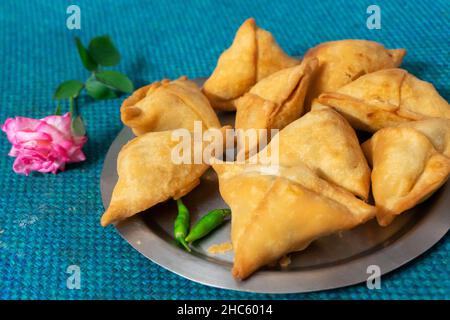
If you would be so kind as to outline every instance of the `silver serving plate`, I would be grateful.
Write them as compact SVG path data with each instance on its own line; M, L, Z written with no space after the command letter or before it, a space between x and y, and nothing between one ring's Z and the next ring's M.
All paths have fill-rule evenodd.
M269 267L259 270L248 279L243 281L237 281L231 275L233 256L232 252L221 254L210 254L207 249L212 245L230 241L230 223L226 224L194 245L192 253L188 253L176 245L173 238L173 224L176 214L176 206L174 200L163 203L116 225L118 232L139 252L157 264L187 279L215 287L242 291L264 293L295 293L317 291L347 286L366 281L369 277L368 266L375 265L379 267L382 275L387 273L414 259L437 243L449 231L450 219L450 187L446 184L426 201L398 217L389 227L380 227L374 219L352 230L326 237L313 242L306 250L291 255L291 263L286 267ZM227 207L219 194L217 176L211 168L202 178L200 185L183 198L191 213L191 221L194 222L207 212L213 209ZM106 156L101 177L101 191L103 203L106 208L110 202L112 191L118 179L116 168L117 155L124 144L134 137L130 129L124 128L113 142ZM222 124L229 124L233 122L234 114L219 114ZM198 79L198 83L202 84L202 79Z

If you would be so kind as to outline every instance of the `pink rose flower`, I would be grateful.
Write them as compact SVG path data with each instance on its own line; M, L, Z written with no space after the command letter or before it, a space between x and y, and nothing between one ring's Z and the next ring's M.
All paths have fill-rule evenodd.
M17 173L28 175L32 171L47 172L51 172L55 174L58 170L64 170L66 163L77 162L84 161L86 157L82 151L82 147L87 140L86 136L73 136L71 128L71 117L69 112L62 116L54 115L48 116L42 119L37 119L22 117L8 118L1 128L7 135L8 139L12 145L9 155L16 158L13 165L13 170Z

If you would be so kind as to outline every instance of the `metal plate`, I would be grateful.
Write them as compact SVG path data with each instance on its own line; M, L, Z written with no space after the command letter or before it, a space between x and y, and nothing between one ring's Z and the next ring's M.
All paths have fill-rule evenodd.
M450 223L450 189L448 182L428 200L398 217L389 227L381 227L373 220L352 230L320 239L314 242L304 251L291 255L291 264L285 268L275 267L262 269L244 281L236 281L231 275L231 271L233 257L232 252L213 255L206 250L212 245L229 241L230 223L225 225L195 245L191 254L184 251L174 244L172 234L176 208L174 201L163 203L116 225L118 232L139 252L157 264L183 277L203 284L221 288L260 293L288 293L318 291L346 286L367 281L367 266L378 265L383 275L392 271L423 253L435 244L447 233ZM202 178L201 184L184 198L192 214L191 220L196 221L200 216L213 209L226 206L219 193L216 173L211 168ZM103 203L106 208L109 204L113 188L117 181L116 163L118 153L123 145L133 137L132 131L125 127L113 142L106 156L101 178L101 191ZM222 124L233 123L234 114L219 114Z

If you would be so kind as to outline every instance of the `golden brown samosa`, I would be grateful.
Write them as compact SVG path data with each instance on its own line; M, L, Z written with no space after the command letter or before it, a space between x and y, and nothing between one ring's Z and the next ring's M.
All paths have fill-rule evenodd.
M334 41L322 43L311 49L305 54L305 58L314 57L319 60L319 66L318 71L314 76L305 102L308 109L313 99L318 97L322 92L333 92L363 75L372 72L383 69L396 67L400 65L406 52L406 49L387 49L381 44L376 42L365 40L350 39L346 40Z
M257 83L243 96L236 101L236 115L235 128L244 130L251 129L281 129L298 118L304 113L303 104L310 78L317 66L317 59L306 59L299 65L281 70L263 79ZM253 149L253 146L246 145L245 151Z
M425 200L442 185L446 182L450 173L450 120L434 118L425 120L410 122L393 127L381 129L369 140L363 144L363 149L373 168L372 173L372 190L376 205L379 209L377 215L378 223L383 226L389 225L396 216Z
M412 75L405 70L395 68L382 70L365 75L341 88L335 92L323 93L313 103L313 108L317 105L324 105L334 108L339 112L356 128L370 132L374 132L382 128L396 125L403 122L425 119L431 117L440 117L450 119L450 106L446 100L441 97L432 84L421 80Z
M262 79L279 70L293 66L299 63L299 61L290 57L279 47L271 33L258 27L254 19L250 17L240 26L230 47L222 53L212 74L204 84L203 91L206 95L214 108L224 110L235 110L234 101L244 94L257 82Z
M179 149L180 142L172 135L174 131L164 131L162 132L152 132L141 135L133 139L124 146L118 155L117 166L119 179L113 191L111 201L108 208L101 218L101 224L104 226L124 219L147 209L170 198L177 199L185 195L199 184L201 175L210 167L202 161L197 165L194 156L195 148L192 143L189 159L183 163L174 160L174 155L183 154ZM202 146L203 151L209 144L204 142ZM211 141L212 144L218 141Z
M232 239L235 255L232 273L236 278L244 279L259 268L275 261L288 253L305 249L315 239L338 231L352 228L374 217L377 209L354 196L367 197L370 171L357 141L355 134L344 118L329 108L328 110L312 111L284 128L266 148L269 155L277 150L273 144L279 143L279 156L275 163L268 164L252 163L252 157L244 163L214 163L213 167L219 178L219 187L221 195L232 211Z
M137 90L128 98L123 103L121 107L121 118L124 124L130 127L136 136L151 131L162 131L183 128L193 131L194 121L201 121L203 128L219 128L220 124L218 119L208 100L194 82L190 81L185 77L172 81L166 79L143 87Z
M316 172L318 176L330 182L340 186L362 199L367 201L370 187L370 169L362 151L357 137L353 129L343 117L331 108L324 108L309 112L280 131L279 136L279 157L281 162L288 166L295 165L300 161Z

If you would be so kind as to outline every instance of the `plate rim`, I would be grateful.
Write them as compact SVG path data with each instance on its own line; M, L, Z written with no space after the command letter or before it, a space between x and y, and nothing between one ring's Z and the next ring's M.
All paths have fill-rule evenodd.
M446 235L450 227L450 216L443 210L433 210L432 213L428 213L408 231L386 247L377 250L369 254L358 256L345 263L308 270L291 270L287 272L281 272L273 270L260 270L245 281L234 280L229 269L178 249L161 238L148 227L140 214L134 216L114 226L122 238L128 242L132 247L147 258L161 267L189 280L205 285L217 288L253 293L276 294L303 293L328 290L345 287L365 282L369 275L365 271L369 265L376 265L380 266L382 276L408 263L427 251ZM104 208L108 205L105 184L108 176L105 164L114 160L115 155L118 151L116 146L122 135L129 134L130 128L124 127L113 141L105 157L101 174L100 185L102 200ZM443 193L440 205L450 207L450 188L446 182L439 192ZM261 288L260 284L270 282L270 288ZM302 279L299 283L291 280L293 275ZM145 231L146 236L139 239L135 237ZM211 264L215 267L211 273ZM390 259L380 258L382 256Z

